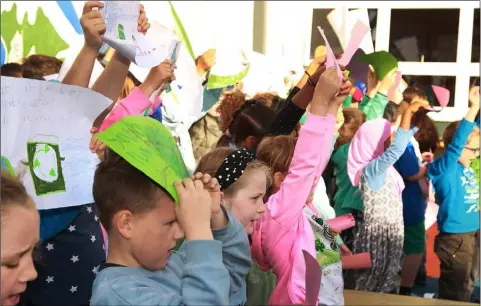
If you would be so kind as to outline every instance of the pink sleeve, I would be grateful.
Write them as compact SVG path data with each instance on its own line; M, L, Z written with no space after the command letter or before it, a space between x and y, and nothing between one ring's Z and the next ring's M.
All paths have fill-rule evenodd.
M140 89L136 87L131 94L114 106L111 112L107 115L100 128L99 133L112 125L124 117L130 115L139 115L152 104L148 97L146 97Z
M313 184L320 166L327 164L330 154L332 141L334 133L336 118L330 114L325 117L318 116L308 113L306 123L302 126L293 157L290 165L289 172L281 186L279 191L271 197L266 205L272 218L283 226L287 227L291 226L297 219L302 210L313 187Z
M154 101L152 107L150 107L149 111L149 115L151 115L156 108L163 103L162 102L162 101L159 96L156 96L154 99Z

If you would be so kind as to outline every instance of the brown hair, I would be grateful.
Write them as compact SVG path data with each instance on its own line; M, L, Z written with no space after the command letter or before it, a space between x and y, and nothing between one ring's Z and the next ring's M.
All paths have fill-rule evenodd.
M287 135L283 135L279 136L268 136L263 139L259 145L257 149L257 159L263 162L268 165L271 170L273 174L277 172L286 173L288 170L294 153L295 147L297 140L295 137Z
M2 216L7 208L14 206L18 206L23 207L29 209L35 209L35 204L31 197L27 193L26 189L22 183L17 177L12 177L7 171L1 170L1 187L0 194L1 208Z
M144 174L131 165L123 158L109 148L106 148L104 159L99 164L95 172L93 186L93 197L99 211L101 222L108 232L112 226L112 219L116 213L122 210L128 210L135 214L139 214L147 212L154 209L163 196L168 194L165 190Z
M202 157L198 164L197 168L195 172L199 172L210 175L213 177L215 177L217 169L221 166L224 160L231 154L237 150L229 147L220 147L213 150ZM271 184L271 176L269 167L265 164L257 160L254 160L248 164L244 172L236 182L223 191L225 195L230 196L234 196L236 192L243 188L248 180L249 174L251 170L260 170L264 172L266 176L267 184L267 189Z
M433 120L426 115L421 113L415 113L411 122L420 129L414 136L418 143L421 153L428 152L436 153L435 152L438 146L439 140L439 133L437 129Z
M271 108L267 107L255 100L249 100L242 104L240 108L236 110L229 124L228 129L230 133L231 139L226 135L222 136L216 147L225 146L228 142L232 141L237 147L242 147L243 143L247 137L252 136L260 140L268 131L274 121L276 113Z
M24 78L42 78L49 75L58 74L62 65L62 61L54 57L40 54L31 55L24 60L22 65L23 75Z
M269 107L274 110L277 110L282 103L286 101L285 100L275 93L266 92L264 93L259 93L255 95L252 99L257 101L266 106Z
M403 101L408 103L412 103L416 97L422 100L428 100L428 98L425 92L421 89L415 86L410 86L406 88L403 93Z
M446 147L451 144L455 133L459 126L461 122L461 121L454 121L447 126L444 131L442 137L444 144L444 148L448 148ZM476 126L471 133L469 137L468 142L473 137L479 137L480 132L478 128Z
M339 130L339 135L336 141L335 146L336 149L345 144L349 142L363 123L364 123L366 119L366 115L361 111L357 109L351 108L343 109L344 123Z
M228 129L229 125L233 118L234 114L246 101L245 94L239 91L236 91L224 94L222 99L217 108L217 111L220 115L220 119L219 126L220 124L220 129L224 134Z
M20 64L16 63L8 63L1 66L0 71L1 76L14 77L22 77L22 67Z

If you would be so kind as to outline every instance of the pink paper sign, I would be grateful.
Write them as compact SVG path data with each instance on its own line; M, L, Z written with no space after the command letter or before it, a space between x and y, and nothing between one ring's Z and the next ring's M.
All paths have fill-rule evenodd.
M372 263L370 253L368 252L363 252L365 253L361 253L350 256L342 256L341 259L342 263L342 267L344 270L355 269L367 269L372 267Z
M306 268L306 277L305 281L306 291L306 295L304 305L314 306L318 305L318 300L319 292L321 284L322 272L321 268L317 260L310 254L306 250L302 250L304 257Z
M336 58L322 29L319 25L318 29L325 42L327 51L326 67L335 67L336 69L337 74L339 78L339 83L342 84L344 76L343 73L340 68Z
M450 93L449 90L440 86L434 85L432 85L432 89L441 107L445 107L448 105L450 97Z
M352 214L347 214L333 219L327 220L326 221L326 222L332 230L339 233L340 232L355 226L355 220Z
M370 31L369 27L360 21L358 20L354 26L351 32L350 40L346 48L342 57L338 62L339 64L344 66L348 65L356 51L359 47L366 34Z

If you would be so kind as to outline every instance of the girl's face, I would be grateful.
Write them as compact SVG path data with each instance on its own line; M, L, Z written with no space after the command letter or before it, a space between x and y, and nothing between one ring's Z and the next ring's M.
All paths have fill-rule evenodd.
M243 188L238 190L233 196L225 198L225 203L233 215L244 227L247 233L250 234L253 232L253 222L259 218L260 214L265 211L265 205L263 201L264 196L266 193L266 186L267 184L265 172L260 169L252 169L245 173L247 182Z
M1 306L14 305L18 304L20 298L20 294L26 290L27 282L36 279L37 275L33 262L32 255L33 250L39 239L39 215L36 210L17 206L12 206L4 211L1 220Z

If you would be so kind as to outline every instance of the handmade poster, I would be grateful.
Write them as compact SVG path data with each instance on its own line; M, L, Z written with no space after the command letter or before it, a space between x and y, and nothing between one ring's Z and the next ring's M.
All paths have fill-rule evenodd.
M390 53L385 51L378 51L358 57L358 60L373 67L375 71L377 79L381 80L392 71L398 68L398 62L396 58Z
M155 45L158 51L157 55L159 56L162 62L166 59L170 61L172 65L176 65L182 45L181 41L177 37L172 30L168 28L156 21L152 21L151 26L145 35L145 39L146 39ZM142 67L135 65L131 65L130 71L140 82L144 82L147 76L150 71L150 67Z
M247 62L244 52L241 50L235 50L227 48L218 48L216 51L216 62L210 71L207 86L208 90L227 87L227 86L236 84L243 80L249 71L250 66Z
M339 79L339 83L342 84L344 76L342 71L341 70L334 54L324 33L324 32L320 26L317 26L318 29L325 42L327 51L326 67L335 67Z
M174 139L171 134L163 124L153 118L142 116L128 116L123 118L102 132L98 134L98 138L111 149L125 159L133 166L142 172L165 189L178 204L178 196L174 186L174 182L179 181L189 176L180 152Z
M106 24L106 31L104 37L104 41L109 45L138 66L149 68L159 65L165 59L165 55L161 54L159 46L155 46L153 43L137 30L138 26L138 19L140 12L140 6L139 1L104 1L104 6L101 10Z
M29 194L33 196L38 209L50 209L62 207L81 205L93 202L92 193L93 174L98 161L96 155L91 153L89 146L91 136L90 132L94 119L113 102L102 95L87 89L53 82L15 78L1 77L1 142L2 164L18 173L24 173L23 180Z

